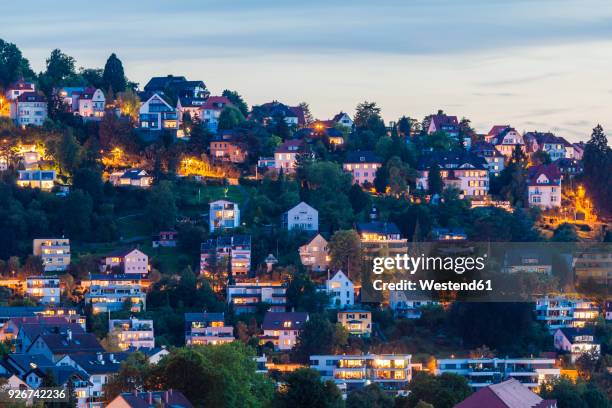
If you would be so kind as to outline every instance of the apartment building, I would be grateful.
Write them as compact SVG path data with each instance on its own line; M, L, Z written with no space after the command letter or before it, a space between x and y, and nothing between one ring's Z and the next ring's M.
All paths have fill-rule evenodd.
M254 313L258 304L263 302L270 305L269 311L274 312L282 312L286 311L287 304L286 291L286 286L280 282L242 282L227 286L227 302L233 307L235 314L248 313Z
M296 344L304 324L308 321L308 314L304 312L268 312L265 316L262 325L263 334L260 338L260 344L272 343L277 350L290 350L294 348Z
M16 182L19 187L26 188L26 187L33 188L38 188L45 191L50 191L54 187L56 179L56 174L55 170L18 170L18 177Z
M561 370L555 366L555 359L539 358L452 358L448 359L440 359L436 361L435 375L439 375L443 373L448 372L461 375L467 378L469 384L472 388L477 389L513 378L530 389L538 389L541 384L552 379L559 378L561 374Z
M67 269L70 264L71 255L70 252L70 244L69 239L63 238L51 238L47 239L33 239L33 254L42 258L44 270L45 272L64 271Z
M372 332L372 313L369 311L356 309L352 310L337 311L337 317L338 321L351 335L369 337Z
M155 344L153 320L142 320L132 317L128 319L113 319L109 320L109 332L117 335L118 343L119 348L124 351L129 349L154 348Z
M553 338L555 349L569 353L572 364L585 353L590 353L599 354L601 350L601 345L595 342L594 332L592 328L570 328L560 328L555 331Z
M218 200L210 203L209 216L209 226L211 234L217 230L231 229L240 226L240 211L237 203L224 200Z
M412 377L411 354L365 354L363 355L310 355L310 368L319 372L323 380L331 380L348 391L361 388L371 383L377 383L384 391L395 392L406 389Z
M351 174L354 183L361 185L368 184L373 185L377 170L382 167L382 161L373 151L356 151L348 154L343 166L343 170Z
M251 235L233 235L231 236L221 236L217 238L212 238L201 244L200 259L200 273L206 276L218 272L225 272L227 269L227 261L231 262L232 274L235 276L247 276L251 268Z
M202 313L185 313L185 344L189 346L193 345L222 344L231 342L235 340L233 333L234 327L225 325L224 313L210 313L204 312Z
M367 261L382 254L386 256L392 257L398 254L402 255L407 253L408 250L407 239L402 238L399 229L393 222L372 221L370 222L357 224L357 231L360 238L363 257Z
M537 320L543 321L551 331L566 327L584 327L587 322L595 320L599 315L599 309L596 302L582 299L572 299L562 296L552 296L554 297L545 296L545 297L537 299L535 308Z
M60 302L61 289L60 288L60 280L58 276L54 275L52 276L31 276L26 278L26 294L34 299L38 302L44 304L56 304Z
M138 280L127 275L119 275L106 280L101 277L93 276L88 285L88 291L85 295L85 303L91 305L94 314L111 311L118 311L126 308L135 313L146 310L146 294Z

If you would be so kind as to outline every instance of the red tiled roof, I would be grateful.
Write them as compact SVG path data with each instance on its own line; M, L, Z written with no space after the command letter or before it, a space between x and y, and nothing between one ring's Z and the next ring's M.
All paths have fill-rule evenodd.
M556 401L552 400L544 400L515 379L511 379L501 383L488 386L479 390L460 403L453 408L547 408L552 408L556 406Z
M221 96L210 96L202 107L203 110L223 110L225 106L234 106L231 102L227 97Z
M438 114L430 116L432 121L438 130L441 126L448 125L458 125L458 121L457 116L450 116L443 114Z
M510 127L510 125L494 125L488 133L489 136L496 136L500 133L506 129Z

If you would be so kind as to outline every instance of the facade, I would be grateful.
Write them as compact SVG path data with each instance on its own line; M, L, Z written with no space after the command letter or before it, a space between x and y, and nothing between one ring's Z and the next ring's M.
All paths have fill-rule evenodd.
M251 235L233 235L231 236L221 236L216 239L212 238L201 244L200 261L200 273L204 275L212 274L214 270L220 268L228 259L231 263L232 273L235 276L246 276L250 272L251 266ZM217 272L225 272L228 267L223 267L224 270Z
M202 107L201 110L200 119L203 125L207 127L211 132L217 132L218 127L218 123L221 113L226 106L234 106L229 99L223 96L210 96Z
M581 284L592 282L596 284L609 287L612 283L612 253L604 248L598 249L588 250L575 255L574 260L574 267L576 283Z
M55 275L56 276L31 276L26 278L26 294L34 299L38 302L44 304L58 304L60 301L61 290L59 277Z
M466 241L468 237L467 234L463 228L433 228L431 232L431 236L433 240L438 241Z
M368 151L358 151L349 153L346 160L343 164L343 170L351 174L353 179L353 182L360 185L367 183L373 185L377 170L382 166L382 161L378 158L374 152Z
M439 375L446 372L457 374L466 377L470 386L476 390L490 385L499 383L512 378L517 380L524 386L530 389L538 389L541 384L547 381L554 379L559 378L561 374L561 370L555 366L556 359L536 358L467 358L463 359L459 358L453 358L449 359L440 359L436 361L435 375Z
M290 350L294 348L297 343L297 340L304 324L308 319L308 314L303 312L267 312L262 323L263 336L260 337L260 343L264 344L270 341L276 350Z
M573 145L563 138L555 135L549 132L528 132L523 136L528 147L528 152L533 153L539 151L547 153L552 161L555 161L562 158L574 158L574 150Z
M504 252L504 261L503 259L502 271L508 273L541 273L550 275L552 273L553 259L552 252L546 248L533 248L531 249L510 249Z
M302 108L298 106L289 106L275 100L258 106L253 106L252 111L249 117L259 122L266 124L282 119L288 126L295 127L302 127L306 124L304 112Z
M109 181L115 186L129 186L143 188L147 188L151 186L153 181L153 177L148 174L145 170L141 169L130 169L126 171L113 172L110 176Z
M296 229L306 231L318 231L318 211L304 202L300 202L300 203L283 214L282 219L282 224L284 228L290 231Z
M357 231L360 237L362 253L366 261L373 259L383 253L387 256L392 257L398 254L402 255L407 253L408 248L407 239L402 238L399 229L394 223L378 221L373 221L366 223L358 223L357 227ZM350 277L350 271L348 273Z
M562 296L550 297L546 296L536 300L536 316L537 320L543 321L551 331L566 327L584 327L587 322L595 320L599 315L599 311L596 302L580 299L572 299Z
M232 163L244 163L247 157L248 153L247 145L240 139L234 131L221 131L210 141L210 155L214 160L225 161Z
M55 170L18 170L18 174L17 185L21 187L38 188L42 190L49 191L54 187L55 182L56 178L56 174Z
M339 125L352 129L354 123L351 117L346 113L341 111L333 117L332 121L337 125Z
M286 291L286 286L279 282L270 282L266 283L252 282L243 282L227 286L227 302L233 307L235 314L247 313L251 313L255 312L257 305L262 302L270 305L269 311L276 312L284 312L287 306Z
M104 116L106 101L103 91L100 89L88 88L78 96L78 111L76 113L86 119L93 119L100 120Z
M514 151L517 147L526 152L525 142L522 135L513 128L511 127L507 127L500 131L490 141L500 153L508 159L511 157Z
M27 125L41 126L47 118L48 105L45 97L34 92L23 92L15 99L13 101L10 106L10 116L18 126L29 126Z
M558 208L561 206L561 175L559 169L553 164L548 165L539 165L528 168L528 203L530 207L538 207L543 209Z
M299 155L311 154L307 146L303 140L299 139L291 139L286 141L275 150L274 157L275 168L280 171L282 169L285 174L290 173L288 174L294 173L297 165L297 159Z
M465 196L477 198L488 195L489 185L489 176L488 165L485 159L469 152L461 151L454 151L450 152L432 152L422 157L417 166L417 178L416 183L417 189L427 191L429 188L429 174L432 167L437 165L445 188L453 187L457 189Z
M145 102L141 106L139 110L139 120L140 128L152 131L158 131L165 130L176 131L179 126L179 119L177 109L173 107L159 94L155 93Z
M105 256L101 262L100 271L102 272L121 271L118 273L127 274L133 274L146 275L149 271L149 259L147 255L138 249L133 248L131 249L119 250Z
M412 377L411 355L407 354L364 354L360 355L310 355L310 367L320 373L322 380L331 380L348 391L361 388L371 383L376 383L384 390L389 392L405 390Z
M126 306L129 311L136 313L140 312L146 309L146 295L140 286L131 285L127 285L119 283L114 283L106 286L93 285L89 287L89 291L85 295L85 304L92 304L92 309L94 314L105 312L125 310Z
M237 203L224 200L219 200L210 203L209 216L209 225L211 233L217 230L231 229L240 226L240 211Z
M458 139L459 135L459 125L458 121L457 116L449 116L445 114L440 110L436 115L430 115L428 118L429 124L427 128L427 133L430 135L437 132L441 132L446 133L449 137L453 138Z
M355 303L355 294L354 285L350 279L339 269L331 278L327 280L325 288L327 293L330 297L330 303L331 307L339 308L340 309L353 306Z
M350 310L337 311L337 317L338 321L351 335L369 337L372 332L372 313L368 311L356 309L348 309Z
M299 247L299 253L302 264L311 271L318 272L324 271L328 269L330 259L329 255L328 242L321 234L316 234L308 243Z
M569 353L572 363L576 361L580 356L586 353L590 353L599 354L601 349L600 344L596 343L593 330L589 328L560 328L555 331L553 338L555 349Z
M185 344L189 346L193 345L222 344L231 342L235 340L233 333L234 328L231 326L225 326L224 313L185 313Z
M132 317L129 319L113 319L109 320L109 332L116 334L118 339L118 345L121 350L148 348L154 348L155 344L153 320L142 320Z
M470 151L480 157L484 158L487 163L487 167L489 171L490 175L498 176L504 170L505 166L505 156L498 151L495 146L488 142L480 141L473 145Z
M69 239L63 238L52 238L48 239L33 239L33 254L42 258L45 273L46 272L65 271L70 264L71 255L70 250L70 244Z

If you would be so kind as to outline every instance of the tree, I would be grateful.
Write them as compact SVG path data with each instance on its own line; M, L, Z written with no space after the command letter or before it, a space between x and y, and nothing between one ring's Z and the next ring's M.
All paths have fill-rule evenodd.
M556 228L553 235L552 240L554 242L577 242L579 241L575 225L567 223L563 223Z
M167 181L162 181L151 189L145 210L149 220L151 220L151 225L154 231L157 230L165 230L173 227L176 221L177 208L174 194L172 190L172 184Z
M329 296L324 292L318 290L315 284L307 274L302 273L293 277L289 283L287 290L287 298L289 305L299 311L303 311L311 313L323 313L329 304Z
M547 165L551 163L551 159L549 154L545 151L539 150L532 155L532 159L534 163L534 164Z
M5 88L10 84L22 78L26 79L30 79L34 77L34 74L30 67L28 60L22 57L22 54L18 47L14 44L6 42L0 38L0 87Z
M248 106L242 97L238 92L226 89L222 92L222 96L228 98L233 105L241 112L245 118L248 114Z
M226 106L222 111L219 117L218 122L218 130L227 130L236 128L239 125L245 120L245 118L239 109L231 106Z
M118 104L122 115L129 116L135 122L138 118L139 110L141 103L140 99L134 90L129 89L124 92L121 92L117 94Z
M91 229L91 218L93 210L93 203L91 198L88 193L78 189L74 189L66 198L61 212L65 235L76 238L85 238L89 236Z
M601 125L597 125L593 130L591 138L587 143L585 148L583 157L584 171L583 175L587 189L592 195L594 200L601 211L608 214L612 211L610 204L612 200L612 150L608 145L608 140Z
M70 79L75 77L75 60L74 58L63 53L58 49L54 49L46 61L46 70L39 78L40 87L46 95L50 97L52 94L52 89L55 87L61 86L68 82Z
M375 383L373 383L350 393L347 398L346 403L346 408L394 408L394 403L393 398L387 394Z
M371 130L371 125L378 121L382 121L380 114L381 110L375 102L364 101L358 104L356 108L356 112L354 120L354 124L357 129L367 129Z
M428 190L430 194L438 194L442 193L443 187L443 182L441 177L440 170L438 164L434 163L431 167L429 171L428 178Z
M140 392L145 389L145 382L149 376L151 370L151 366L148 361L147 357L142 352L135 352L129 354L127 358L122 362L118 373L110 377L104 387L104 394L107 404L111 401L118 395L124 392L136 391Z
M388 174L388 184L390 189L390 193L395 196L399 196L407 193L409 185L413 183L416 179L416 172L401 161L400 157L394 156L389 159L386 165Z
M330 264L330 268L335 271L340 269L346 272L349 277L353 274L353 276L357 276L360 272L361 260L361 244L359 236L355 230L339 230L334 233L329 242Z
M124 92L126 89L126 80L123 67L121 60L117 57L115 53L112 53L107 60L104 68L103 77L102 75L103 89L106 90L111 90L116 93L119 92Z
M298 103L298 107L301 108L304 115L305 123L307 125L309 125L314 122L314 118L312 114L308 103L304 102Z
M92 86L96 88L103 88L104 85L102 77L103 75L103 70L99 68L82 68L82 66L79 70L79 74L83 79L86 85Z
M276 396L273 406L277 408L342 408L344 405L341 393L337 386L331 381L322 382L318 372L309 368L301 368L288 374L286 378L284 390L276 394Z
M347 344L348 338L348 333L345 328L338 324L333 324L323 315L314 313L304 325L298 339L298 343L295 350L296 357L302 361L307 362L310 355L318 355L333 354L338 351Z
M437 408L451 408L468 397L472 392L466 378L457 374L445 373L439 376L434 376L424 372L417 372L414 376L409 386L410 393L407 398L408 402L408 406L414 406L421 401L431 404Z

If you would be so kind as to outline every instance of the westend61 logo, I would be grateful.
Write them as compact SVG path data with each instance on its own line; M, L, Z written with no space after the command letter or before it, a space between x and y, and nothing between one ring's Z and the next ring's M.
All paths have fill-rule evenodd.
M378 275L382 274L386 271L402 271L413 275L418 271L452 271L460 275L466 272L475 271L482 271L485 267L485 262L488 254L478 257L456 257L426 256L422 253L421 256L414 257L407 254L398 254L394 257L377 257L373 259L373 273Z

